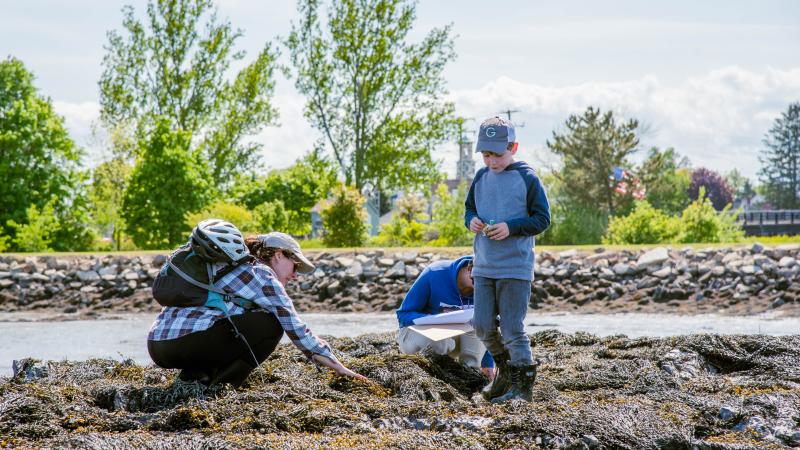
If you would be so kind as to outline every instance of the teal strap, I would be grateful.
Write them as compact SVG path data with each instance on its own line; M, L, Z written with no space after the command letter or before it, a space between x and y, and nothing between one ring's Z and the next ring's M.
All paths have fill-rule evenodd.
M226 317L229 317L229 311L225 303L224 297L217 292L209 291L208 298L204 306L209 307L216 308L220 310L224 313Z

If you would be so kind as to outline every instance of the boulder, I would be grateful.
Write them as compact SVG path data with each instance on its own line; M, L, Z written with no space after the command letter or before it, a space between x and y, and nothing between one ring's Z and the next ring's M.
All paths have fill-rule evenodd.
M77 278L82 282L91 282L100 280L100 276L96 271L92 270L80 270L76 272Z
M661 264L665 261L669 259L669 254L667 249L663 247L658 247L642 254L638 259L636 265L638 270L642 270L648 267Z
M390 278L400 278L405 276L405 270L406 264L402 261L398 261L388 270L387 270L384 276Z

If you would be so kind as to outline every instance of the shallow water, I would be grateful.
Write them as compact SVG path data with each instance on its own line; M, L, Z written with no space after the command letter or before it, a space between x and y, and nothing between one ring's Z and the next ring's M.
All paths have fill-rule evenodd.
M97 320L52 322L44 321L28 322L12 321L0 322L0 376L11 375L12 360L30 357L46 360L83 360L95 357L108 357L116 359L130 358L139 363L150 363L146 348L146 337L155 314L124 316L117 320ZM698 333L787 335L800 333L800 318L773 318L768 316L732 317L711 315L679 316L664 314L599 314L589 315L567 314L539 314L529 313L526 320L528 333L549 329L556 329L568 333L583 331L600 336L624 334L630 337L654 336L659 337ZM316 334L343 337L395 330L397 325L394 313L310 313L300 315ZM13 315L5 315L2 320L14 320Z

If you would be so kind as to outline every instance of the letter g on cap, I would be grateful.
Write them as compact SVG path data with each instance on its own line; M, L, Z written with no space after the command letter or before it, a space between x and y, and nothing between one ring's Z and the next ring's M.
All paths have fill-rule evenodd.
M485 131L486 136L490 138L494 137L496 134L496 132L494 128L492 127L488 127Z

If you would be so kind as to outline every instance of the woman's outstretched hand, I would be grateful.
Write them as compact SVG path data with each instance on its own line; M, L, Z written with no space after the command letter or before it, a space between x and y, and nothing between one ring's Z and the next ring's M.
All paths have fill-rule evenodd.
M329 358L325 356L317 354L312 355L312 360L329 368L335 371L339 375L352 377L364 381L369 381L368 378L349 369L339 362L338 360Z

